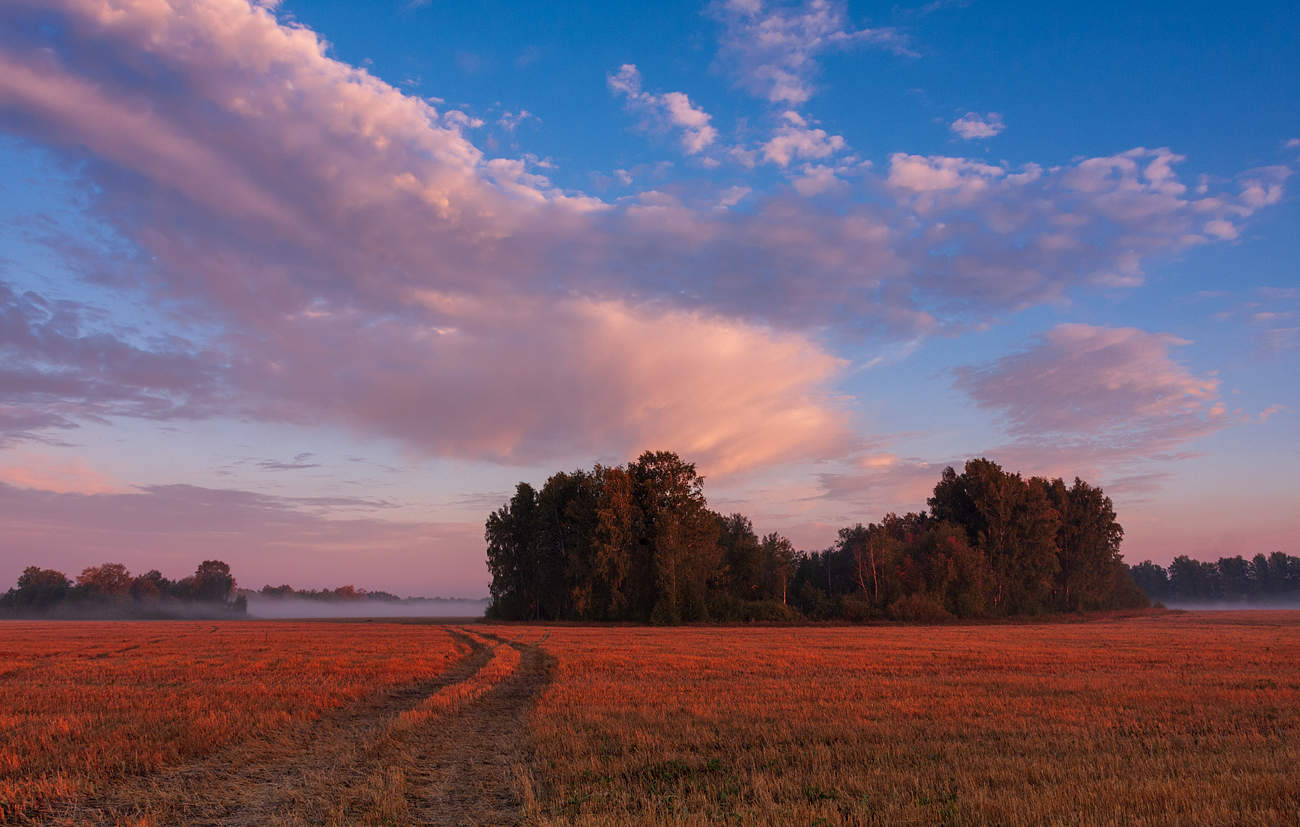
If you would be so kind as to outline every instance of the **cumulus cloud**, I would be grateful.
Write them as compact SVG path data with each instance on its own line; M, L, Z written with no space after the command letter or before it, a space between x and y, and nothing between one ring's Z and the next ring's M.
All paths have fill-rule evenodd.
M609 76L608 83L612 91L625 97L629 106L650 116L661 126L681 130L681 146L687 154L697 154L713 143L717 136L716 129L710 125L710 115L692 104L687 95L680 92L653 94L643 90L641 75L634 64L623 64L617 73Z
M982 115L972 112L968 112L950 124L950 128L953 133L966 140L994 137L1005 130L1005 125L1000 113L992 112Z
M1083 159L1069 166L1046 168L1031 163L1017 168L956 157L892 154L886 183L926 226L916 238L922 245L909 257L920 265L922 280L952 299L1017 307L1058 296L1070 285L1134 286L1142 283L1144 260L1234 236L1245 220L1279 196L1290 170L1280 167L1254 169L1239 175L1235 191L1191 196L1173 169L1183 158L1164 148L1138 148L1113 156Z
M847 146L842 136L829 134L825 130L810 126L805 119L796 112L786 110L781 117L781 123L774 131L772 137L761 147L765 161L784 167L797 159L809 160L826 158L843 150Z
M1025 349L981 366L958 368L956 384L981 407L998 414L1008 433L1023 445L1037 449L1045 446L1083 456L1137 458L1166 452L1227 425L1230 421L1219 395L1219 378L1194 373L1171 357L1171 350L1191 343L1169 334L1147 332L1134 328L1112 328L1065 323L1052 329Z
M806 102L815 93L814 80L820 69L817 58L823 52L863 45L871 45L901 54L911 54L906 37L896 29L886 27L855 29L849 21L845 3L840 0L806 0L794 6L771 6L759 0L722 0L711 7L712 14L722 25L719 60L731 70L739 87L774 103L797 105Z

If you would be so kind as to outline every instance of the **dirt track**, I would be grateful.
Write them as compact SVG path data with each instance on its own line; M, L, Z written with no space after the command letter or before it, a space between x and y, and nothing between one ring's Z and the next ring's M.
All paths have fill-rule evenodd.
M274 742L254 741L195 763L127 781L92 800L69 807L47 823L57 825L87 824L230 825L487 824L520 824L532 795L531 749L527 739L526 714L550 677L550 658L536 645L508 641L457 628L452 632L473 648L466 658L438 677L392 690L319 719L306 729ZM520 652L519 665L512 673L463 706L409 728L395 727L393 722L440 691L471 680L490 660L497 646L512 646Z

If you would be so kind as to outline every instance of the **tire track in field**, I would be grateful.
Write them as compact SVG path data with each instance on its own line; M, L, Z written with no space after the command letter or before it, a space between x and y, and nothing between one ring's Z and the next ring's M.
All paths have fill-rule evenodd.
M521 654L518 669L458 714L427 731L414 752L414 767L405 775L408 823L427 825L499 825L522 823L533 793L532 748L526 719L545 686L550 682L554 659L539 647L549 633L532 645L485 634L503 646L511 646Z
M379 823L409 823L400 817L389 818L391 793L383 782L395 764L405 764L403 744L392 734L394 717L414 708L441 689L472 679L490 659L495 648L458 629L447 630L472 648L469 655L436 677L391 689L324 716L304 728L295 728L276 741L251 740L194 763L124 780L93 801L70 805L43 822L52 825L110 824L193 825L203 827L274 824L301 825ZM405 801L399 789L395 799Z

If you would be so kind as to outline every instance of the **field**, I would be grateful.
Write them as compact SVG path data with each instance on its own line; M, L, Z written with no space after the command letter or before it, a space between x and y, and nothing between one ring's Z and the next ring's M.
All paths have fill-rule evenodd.
M1300 613L1165 613L1068 623L916 627L678 628L352 623L0 624L0 806L9 822L161 824L327 823L346 824L465 823L610 824L657 823L940 824L1297 824L1300 815Z

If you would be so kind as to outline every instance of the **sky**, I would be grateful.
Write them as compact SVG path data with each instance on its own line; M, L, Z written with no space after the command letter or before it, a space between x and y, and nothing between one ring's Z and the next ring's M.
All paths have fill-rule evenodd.
M921 507L944 466L984 455L1015 471L1099 482L1116 503L1128 561L1300 551L1295 474L1300 458L1300 206L1294 174L1300 166L1300 7L1290 3L853 3L830 0L574 4L433 0L8 0L0 5L0 588L32 563L72 573L109 560L178 577L212 556L230 563L241 585L354 586L414 595L480 597L488 591L482 523L522 479L539 485L553 471L627 462L646 449L673 450L699 466L711 505L818 551L846 525Z

